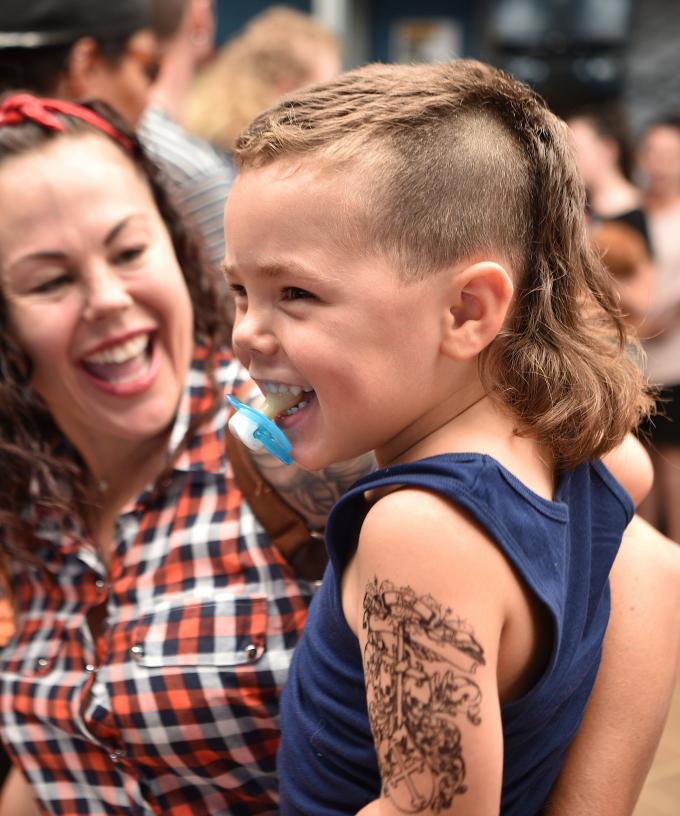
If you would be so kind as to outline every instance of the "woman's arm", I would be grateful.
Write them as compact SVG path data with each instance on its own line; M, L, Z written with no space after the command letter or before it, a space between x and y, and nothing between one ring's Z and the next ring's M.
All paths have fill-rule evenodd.
M631 816L662 734L673 689L680 651L680 548L637 516L627 529L611 575L612 609L600 670L580 728L572 745L546 811L546 816Z
M0 797L0 816L41 816L41 812L35 799L30 784L15 766L10 771L4 783Z
M272 486L279 496L303 517L311 530L321 530L325 527L326 517L337 500L360 478L375 468L374 455L368 454L353 460L332 465L320 471L306 471L294 465L285 465L270 455L250 452L253 463L263 478Z

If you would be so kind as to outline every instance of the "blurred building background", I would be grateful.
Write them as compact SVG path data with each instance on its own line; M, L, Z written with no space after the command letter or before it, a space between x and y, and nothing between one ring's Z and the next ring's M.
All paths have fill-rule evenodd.
M394 62L448 59L455 56L477 57L505 68L515 76L529 82L544 95L559 113L581 103L614 98L623 99L636 129L660 112L680 111L680 2L676 0L291 0L283 4L311 13L339 36L343 42L346 68L374 60ZM238 31L250 18L273 3L262 0L217 0L218 23L217 42L222 42Z

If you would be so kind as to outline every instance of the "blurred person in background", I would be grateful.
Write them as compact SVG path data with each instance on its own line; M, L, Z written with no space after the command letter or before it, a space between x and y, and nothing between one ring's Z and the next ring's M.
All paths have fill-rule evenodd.
M161 54L159 42L152 28L151 14L146 0L118 0L106 4L84 0L3 0L0 4L0 91L21 90L69 99L98 98L106 101L133 126L137 124L147 104L150 89L160 70Z
M199 73L189 100L186 122L189 129L229 154L239 132L258 114L286 94L300 87L332 79L342 69L340 46L336 37L308 14L283 6L273 6L254 17L240 34L225 44L210 63Z
M174 205L189 224L198 231L203 249L217 275L224 256L222 218L224 203L235 174L230 163L206 143L191 137L158 106L167 104L175 88L178 94L196 64L211 52L214 24L210 0L118 0L106 4L89 0L2 0L0 7L0 91L20 90L72 100L102 99L139 130L140 138L151 155L163 166Z
M651 123L644 132L639 148L638 164L644 195L643 202L648 224L656 271L655 297L642 330L647 360L647 370L651 382L661 387L658 415L653 418L650 433L650 448L655 470L655 487L642 509L644 515L676 542L680 542L680 414L680 116L668 116Z
M610 272L619 295L621 309L630 327L639 335L641 327L647 316L651 302L654 284L654 267L646 244L640 232L624 222L615 220L601 220L590 224L591 238L605 265ZM644 367L644 361L640 359L640 365Z
M567 119L580 173L586 188L589 217L594 221L611 220L623 222L637 230L649 247L649 235L640 191L633 181L634 157L633 141L625 115L619 103L611 102L596 106L584 107L573 112Z
M149 103L139 124L138 133L147 151L163 168L175 206L185 218L201 235L208 260L223 286L221 267L224 257L223 213L225 201L235 175L234 167L227 157L204 140L187 132L183 125L183 112L188 91L197 68L212 54L215 24L213 3L209 0L149 0L154 31L163 51L163 59L157 76L148 96Z
M163 60L160 72L150 93L150 104L162 111L177 124L183 124L187 100L198 69L214 55L215 19L214 0L150 0L154 30L163 47Z
M594 243L613 275L621 300L621 306L629 321L637 330L650 307L655 280L647 220L643 209L641 192L633 181L633 146L626 117L620 105L614 102L597 106L587 106L574 111L567 120L579 170L587 191L587 213Z

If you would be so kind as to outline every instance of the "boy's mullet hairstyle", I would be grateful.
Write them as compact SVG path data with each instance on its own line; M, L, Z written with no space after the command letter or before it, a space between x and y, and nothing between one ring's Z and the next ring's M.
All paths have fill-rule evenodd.
M651 411L653 401L627 348L636 341L629 338L608 273L591 245L585 223L585 195L563 123L530 88L488 65L470 60L431 65L370 65L344 74L333 81L298 92L259 116L237 141L235 155L242 169L261 167L280 160L303 162L307 156L331 167L347 166L352 174L352 192L361 191L353 201L370 248L394 258L405 281L462 261L495 258L510 265L515 285L514 299L502 330L480 357L480 372L486 386L518 417L518 433L531 433L553 453L557 467L572 467L610 451Z

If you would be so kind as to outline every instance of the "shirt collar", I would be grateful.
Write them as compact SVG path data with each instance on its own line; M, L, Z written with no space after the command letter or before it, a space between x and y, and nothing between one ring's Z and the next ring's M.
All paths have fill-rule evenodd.
M217 352L211 362L209 351L204 345L197 345L180 400L168 447L167 457L171 458L176 452L184 439L193 418L210 409L213 402L213 394L210 379L210 368L212 363L213 374L220 396L217 411L198 427L190 440L174 462L173 467L174 472L201 471L214 474L223 473L226 465L225 452L225 436L229 414L229 410L222 394L238 377L239 365L226 350Z

